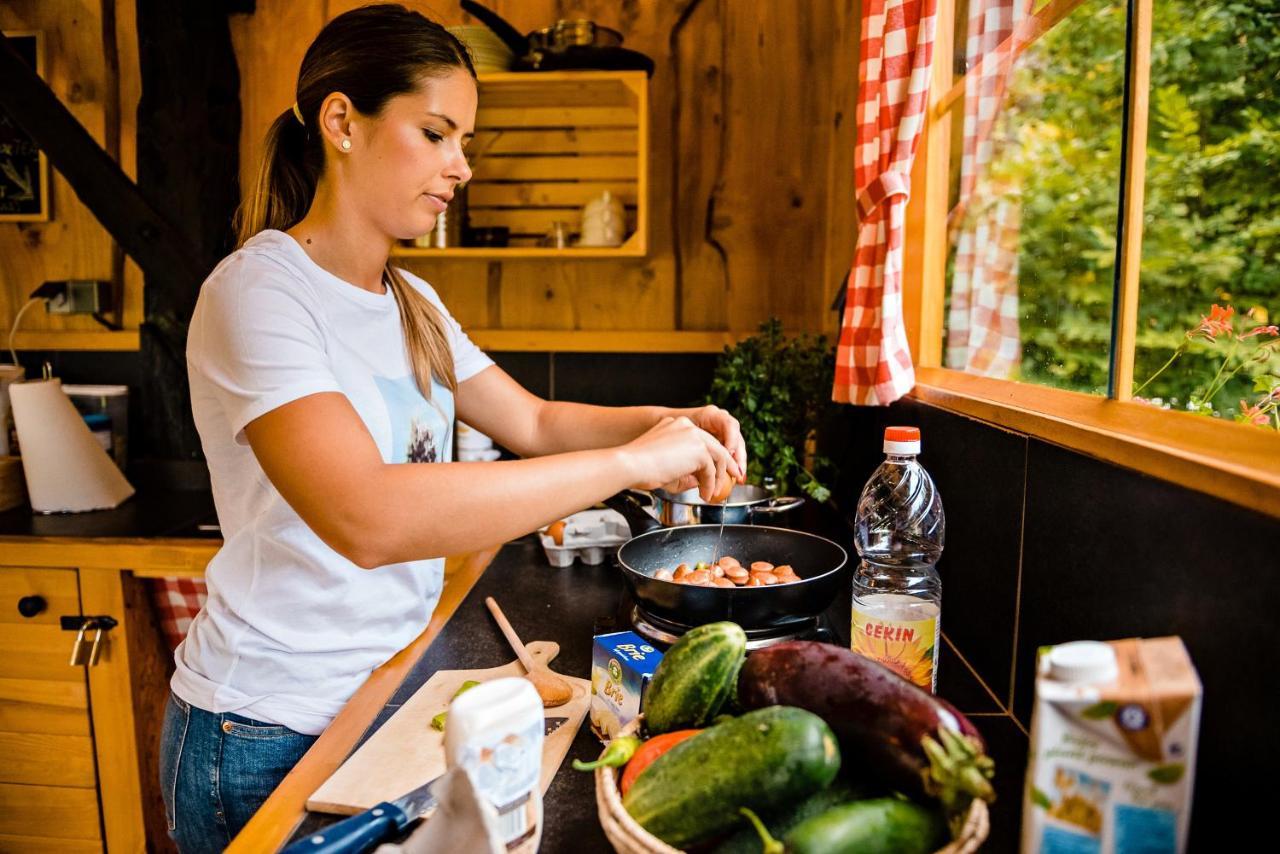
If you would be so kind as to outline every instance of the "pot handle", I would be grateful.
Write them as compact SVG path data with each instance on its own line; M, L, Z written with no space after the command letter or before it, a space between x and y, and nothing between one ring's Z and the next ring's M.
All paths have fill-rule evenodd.
M632 536L637 536L663 527L661 523L646 511L637 498L628 491L623 491L604 500L604 504L609 508L621 514L627 522Z
M519 31L496 12L482 5L474 0L461 0L460 4L463 10L480 20L501 40L511 49L517 59L528 53L530 47L528 39Z
M783 513L800 507L806 500L802 497L774 497L761 504L750 507L750 512L752 516L759 514L764 515L773 515Z

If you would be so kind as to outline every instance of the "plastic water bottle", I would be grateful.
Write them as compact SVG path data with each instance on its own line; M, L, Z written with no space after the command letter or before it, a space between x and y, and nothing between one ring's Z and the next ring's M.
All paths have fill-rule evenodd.
M856 510L856 547L861 559L853 580L851 649L878 661L926 690L935 691L938 653L941 642L941 581L935 567L943 549L945 520L941 499L930 476L917 461L921 445L918 427L888 427L884 435L885 461L877 468L862 491Z

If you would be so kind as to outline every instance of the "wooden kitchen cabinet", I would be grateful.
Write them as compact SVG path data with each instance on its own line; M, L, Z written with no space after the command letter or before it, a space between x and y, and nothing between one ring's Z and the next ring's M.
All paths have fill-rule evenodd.
M78 574L73 568L0 567L0 851L63 850L102 851L102 835L86 668L68 664L76 633L62 631L59 624L61 616L81 616ZM42 610L24 617L18 606L23 599Z
M218 543L170 541L66 541L0 537L0 852L136 852L167 849L155 767L163 703L167 693L167 650L160 641L142 575L200 575ZM69 663L77 632L62 629L61 617L111 616L117 624L105 633L95 665ZM45 607L27 617L18 608L23 598L39 596Z

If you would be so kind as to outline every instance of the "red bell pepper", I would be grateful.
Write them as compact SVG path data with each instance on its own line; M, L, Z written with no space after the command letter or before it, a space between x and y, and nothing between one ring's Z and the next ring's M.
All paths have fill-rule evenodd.
M660 756L681 742L699 733L702 729L687 729L674 731L653 737L644 742L635 752L626 766L620 782L620 792L624 797L637 777Z

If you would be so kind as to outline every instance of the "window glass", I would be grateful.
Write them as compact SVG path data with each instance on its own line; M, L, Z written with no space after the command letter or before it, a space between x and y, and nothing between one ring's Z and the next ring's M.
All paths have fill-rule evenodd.
M1107 391L1119 198L1125 57L1126 5L1116 0L1087 0L1019 54L1001 75L993 58L1003 40L994 35L976 42L970 35L964 57L967 85L957 142L952 147L951 175L960 177L951 213L944 365L973 373L1101 394ZM970 9L981 7L986 27L1012 27L1032 9L1028 0L969 0Z
M1141 279L1134 377L1137 396L1160 405L1279 427L1280 342L1272 325L1280 323L1280 1L1264 0L1253 3L1155 0Z

